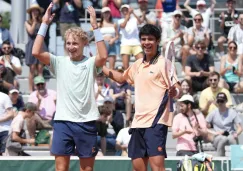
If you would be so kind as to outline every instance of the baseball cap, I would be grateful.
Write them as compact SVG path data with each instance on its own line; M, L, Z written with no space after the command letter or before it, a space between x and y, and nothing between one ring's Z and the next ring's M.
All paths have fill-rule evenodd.
M138 3L143 2L148 2L148 0L138 0Z
M114 102L113 98L109 97L111 96L107 96L104 98L104 102L109 102L113 103Z
M181 102L189 101L193 103L194 103L194 100L192 96L188 94L183 95L178 101Z
M206 5L206 4L205 0L198 0L196 5L198 6L201 5Z
M19 93L19 91L16 87L12 87L9 91L10 94L15 93Z
M45 83L45 81L44 77L40 76L36 76L34 79L34 84L36 85L41 83Z
M109 12L107 11L111 12L110 8L108 7L103 7L101 11L102 13Z
M221 92L219 94L218 92L216 99L219 100L227 101L227 97L225 93Z
M121 11L122 9L123 8L128 8L129 9L131 7L127 4L125 4L121 6L120 9Z
M180 10L176 10L173 12L173 16L177 15L181 15L182 17L182 12Z

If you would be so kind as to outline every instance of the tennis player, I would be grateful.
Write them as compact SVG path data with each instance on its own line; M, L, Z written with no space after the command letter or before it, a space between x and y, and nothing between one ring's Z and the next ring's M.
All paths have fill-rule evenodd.
M168 101L168 97L179 97L181 93L181 89L178 83L177 77L174 73L173 80L173 86L169 89L165 68L165 58L160 53L158 48L161 36L160 30L154 25L147 24L140 29L139 36L144 53L144 57L135 62L122 74L116 71L103 67L103 72L112 79L117 82L122 83L126 81L130 84L134 85L135 91L135 114L130 131L129 132L132 134L128 148L128 156L132 159L133 169L137 171L146 171L148 162L149 162L152 169L152 171L164 171L164 158L166 158L166 141L168 126L172 125L172 116L170 113L170 109Z
M84 46L88 43L88 37L82 29L78 27L71 28L66 31L64 40L65 42L65 49L68 55L69 56L55 56L42 50L45 34L49 25L52 21L55 14L51 14L51 10L54 5L51 3L42 19L42 23L32 49L32 54L43 63L47 65L50 65L56 77L57 83L57 104L53 127L54 131L51 152L55 157L56 167L56 171L68 171L69 168L70 156L76 153L80 160L80 171L92 171L96 154L97 154L97 130L95 122L99 117L99 113L96 105L94 87L95 76L100 68L102 72L102 67L105 63L107 58L107 52L106 47L96 21L96 14L93 7L88 7L88 11L90 14L90 22L94 32L97 49L99 55L89 58L83 55Z

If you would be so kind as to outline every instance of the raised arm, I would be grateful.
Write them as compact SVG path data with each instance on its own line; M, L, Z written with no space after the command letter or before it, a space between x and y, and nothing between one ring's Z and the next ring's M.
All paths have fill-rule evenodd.
M120 8L122 3L122 0L114 0L114 2L117 8Z
M52 21L55 15L56 14L51 14L51 10L53 6L53 2L52 4L51 2L48 8L45 13L45 14L42 19L42 23L38 33L35 40L32 51L32 55L42 62L43 63L47 65L51 64L50 63L50 56L48 52L43 50L42 46L43 47L45 35L48 28L48 26Z
M184 6L189 12L189 14L192 10L192 8L188 5L190 4L190 0L186 0L184 4Z
M81 8L82 6L82 0L73 0L73 1L76 6L76 7Z
M102 7L106 7L108 4L108 0L102 0Z
M126 81L122 73L119 72L108 68L105 66L103 66L103 73L111 79L119 83L124 83Z
M216 0L211 0L211 4L210 9L211 7L211 12L213 12L216 4Z
M90 15L90 23L94 31L95 40L97 49L97 54L95 59L95 63L96 67L102 67L106 62L108 55L105 43L104 42L102 34L101 35L99 28L98 30L98 25L96 19L96 13L93 7L89 6L88 9L88 11Z

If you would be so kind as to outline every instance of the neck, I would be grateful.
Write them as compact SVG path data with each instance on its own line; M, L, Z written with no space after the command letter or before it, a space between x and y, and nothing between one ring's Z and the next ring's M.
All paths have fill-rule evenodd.
M11 98L12 104L16 104L17 103L17 99L15 100L16 99L12 100Z
M204 57L203 53L202 55L197 55L199 54L196 55L198 59L202 59Z
M193 116L193 113L191 109L189 109L187 113L188 118L189 117Z
M213 88L212 86L211 88L212 92L217 92L219 88L220 87Z
M199 25L197 25L195 26L197 30L198 30L203 26Z
M234 59L238 57L237 56L236 54L232 54L228 53L228 56Z
M158 52L156 52L150 55L146 55L146 59L145 60L146 62L150 62L153 58L157 56Z
M174 25L173 23L175 29L178 29L180 27L180 23L176 22L176 24L174 21Z
M219 107L219 111L221 112L225 112L227 109L227 108L224 104L224 106Z
M69 58L73 61L82 61L84 59L84 55L80 56L76 56L78 57Z

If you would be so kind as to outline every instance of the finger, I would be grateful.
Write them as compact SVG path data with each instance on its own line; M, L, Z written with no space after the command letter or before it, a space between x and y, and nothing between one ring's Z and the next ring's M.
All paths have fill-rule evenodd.
M51 13L51 10L53 6L53 3L51 2L47 9L48 14Z

